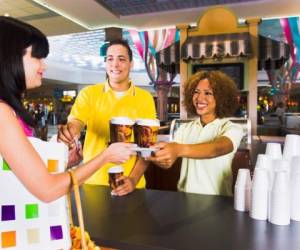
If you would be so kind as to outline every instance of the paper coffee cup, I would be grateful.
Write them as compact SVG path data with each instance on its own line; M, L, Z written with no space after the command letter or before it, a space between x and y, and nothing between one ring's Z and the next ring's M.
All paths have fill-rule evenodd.
M109 176L109 184L112 189L114 189L123 184L125 182L121 181L117 181L117 178L121 176L122 176L124 171L122 166L116 165L118 166L114 166L110 168L109 168L108 172Z
M119 142L133 142L133 129L134 121L127 117L113 117L110 121L110 143Z
M300 135L291 134L287 134L289 135L286 135L285 140L283 151L283 158L287 160L291 160L293 156L300 156L300 150L299 152L300 144Z
M273 159L282 159L282 155L281 144L279 143L267 143L266 148L266 155L270 156Z
M268 170L265 168L255 168L253 177L251 193L250 215L250 217L251 217L258 220L266 220L268 217L268 198L269 188L268 179Z
M234 206L235 210L242 211L249 211L250 205L250 201L251 195L250 190L251 192L251 180L250 173L249 169L241 169L243 168L239 169L235 185L234 192Z
M280 170L275 172L275 177L273 182L272 189L270 195L270 199L269 220L272 224L281 225L286 225L290 224L290 184L288 180L288 172L283 170Z
M159 120L155 119L137 119L134 128L134 133L135 143L139 146L137 147L147 148L153 145L157 142L157 138L158 130L160 126Z

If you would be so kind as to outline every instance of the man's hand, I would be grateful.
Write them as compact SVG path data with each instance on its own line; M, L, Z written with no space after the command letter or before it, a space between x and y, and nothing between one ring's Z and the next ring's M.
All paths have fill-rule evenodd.
M115 181L119 182L123 182L124 183L116 188L117 189L112 190L112 195L121 196L127 195L133 191L134 191L136 184L133 178L125 176L121 176Z
M71 129L67 126L69 125L58 125L58 136L57 138L58 142L63 142L68 145L69 148L75 148L75 136L71 131Z
M177 159L179 150L180 150L179 145L180 144L175 143L171 143L161 142L157 144L152 147L159 148L159 150L157 151L155 151L154 156L153 156L146 158L146 160L154 162L157 165L165 169L167 169L171 167L176 160Z
M76 140L79 138L82 127L81 123L79 121L73 120L64 125L58 125L58 134L57 138L58 142L63 142L68 145L69 149L76 147Z

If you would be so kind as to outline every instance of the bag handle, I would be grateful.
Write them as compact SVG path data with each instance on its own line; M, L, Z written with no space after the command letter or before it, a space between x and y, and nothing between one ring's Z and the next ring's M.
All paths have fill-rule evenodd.
M80 230L81 236L81 245L83 250L87 250L88 249L87 246L85 235L84 223L82 209L80 195L79 189L78 182L76 178L73 170L69 170L68 172L70 176L71 184L71 185L73 188L75 200L75 202L77 213Z

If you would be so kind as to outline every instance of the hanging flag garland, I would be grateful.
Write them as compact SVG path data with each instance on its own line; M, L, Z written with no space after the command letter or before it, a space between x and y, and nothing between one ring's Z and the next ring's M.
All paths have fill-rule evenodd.
M288 74L290 77L291 82L295 83L297 78L300 71L300 35L299 22L299 18L297 17L293 17L289 18L284 18L280 19L281 27L282 25L283 32L287 41L290 46L291 60L292 61L290 65L287 62Z
M155 30L143 31L139 32L135 30L128 30L134 44L138 50L139 54L144 61L146 70L151 83L154 84L156 83L159 77L160 72L156 62L156 58L155 56L157 52L164 49L172 44L177 41L179 41L179 32L174 28L169 29Z

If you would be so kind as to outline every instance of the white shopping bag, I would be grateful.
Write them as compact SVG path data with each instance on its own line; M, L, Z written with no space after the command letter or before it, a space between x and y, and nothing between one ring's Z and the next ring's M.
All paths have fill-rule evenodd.
M60 249L69 250L71 246L69 226L69 221L67 205L67 197L65 196L51 203L46 203L42 202L34 196L27 190L10 169L5 160L0 155L0 248L12 250L20 249L24 250L28 249L35 250L47 249L52 250ZM68 154L68 149L63 143L51 142L45 142L39 139L29 137L30 141L45 163L50 173L63 172L67 164Z

